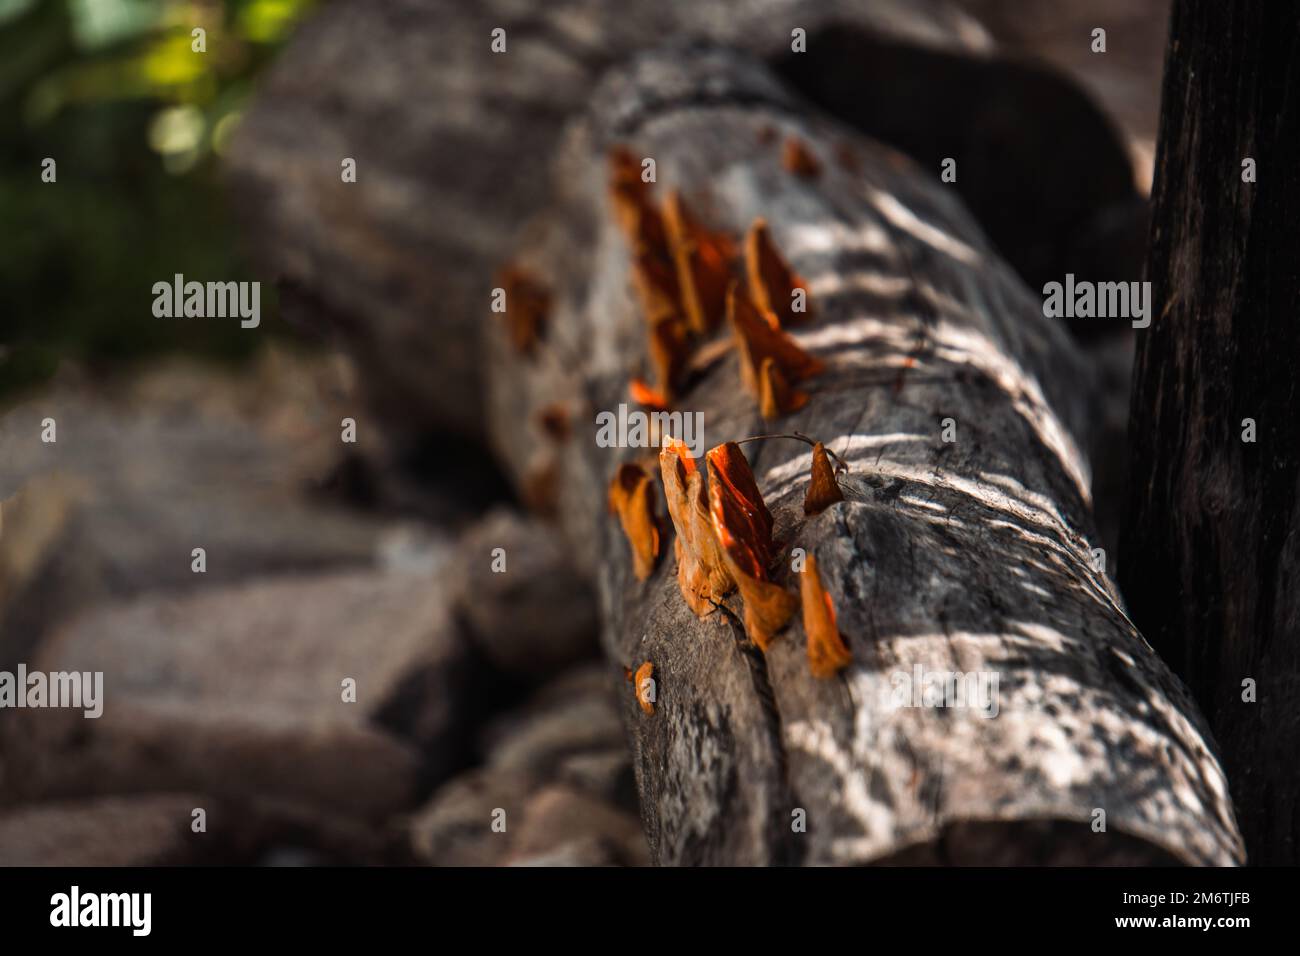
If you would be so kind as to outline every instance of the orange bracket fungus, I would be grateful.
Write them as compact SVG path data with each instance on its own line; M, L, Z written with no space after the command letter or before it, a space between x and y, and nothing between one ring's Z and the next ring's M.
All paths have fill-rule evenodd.
M739 588L744 605L745 630L750 639L765 651L772 639L789 623L797 601L788 591L771 581L767 570L776 550L772 540L773 518L766 507L745 457L736 443L730 441L707 452L710 510L713 526L729 572Z
M807 651L811 672L815 678L831 678L850 663L852 657L851 652L837 629L836 617L832 602L821 581L815 557L809 554L801 575L801 597L803 624L807 639Z
M653 479L643 467L635 463L625 463L618 469L609 487L608 502L610 512L618 515L622 529L631 547L634 573L638 580L646 580L654 570L659 550L660 540L653 499Z

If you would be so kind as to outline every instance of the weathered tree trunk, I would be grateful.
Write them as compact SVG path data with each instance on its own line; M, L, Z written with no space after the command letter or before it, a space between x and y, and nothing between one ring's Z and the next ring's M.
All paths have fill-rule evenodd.
M1294 153L1300 142L1300 8L1293 4L1176 0L1173 11L1165 71L1149 265L1156 319L1139 337L1132 398L1132 498L1120 575L1136 621L1190 686L1218 738L1253 863L1300 863L1300 565L1300 420L1295 363L1300 355L1300 170ZM1243 161L1253 159L1258 181L1243 182Z
M552 182L555 198L520 261L551 286L551 306L542 340L531 357L518 356L495 325L488 414L493 440L520 482L554 489L554 504L577 561L595 574L603 600L606 651L616 666L654 665L657 709L645 715L627 689L625 707L651 848L659 863L1092 862L1231 864L1243 858L1225 780L1196 707L1127 618L1107 574L1094 568L1086 460L1092 381L1075 348L988 244L952 192L902 158L809 111L758 65L730 52L677 50L639 60L601 84L588 117L565 135ZM645 450L597 448L593 415L627 401L628 378L646 374L646 329L630 278L628 249L606 196L607 152L617 143L657 162L659 200L675 187L712 227L740 236L755 217L766 217L778 247L810 284L815 320L792 334L829 367L809 384L810 404L778 423L764 423L740 385L734 352L707 367L675 407L703 413L708 446L760 433L797 431L822 441L851 465L841 482L846 500L809 519L801 507L810 469L806 446L774 439L745 447L786 553L797 547L816 557L854 658L848 669L828 681L811 677L798 620L763 654L746 638L734 595L725 610L697 620L678 593L670 531L652 577L635 581L627 542L605 506L607 484L620 463L644 456ZM916 670L998 675L997 717L962 708L894 706ZM820 160L820 175L802 178L782 169L781 142L793 134ZM569 440L556 440L538 419L559 407L573 422ZM943 441L944 419L953 419L957 441ZM794 588L787 560L777 579Z

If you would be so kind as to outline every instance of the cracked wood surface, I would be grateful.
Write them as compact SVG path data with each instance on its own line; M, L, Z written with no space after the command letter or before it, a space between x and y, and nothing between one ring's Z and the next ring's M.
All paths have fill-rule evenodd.
M613 666L655 665L656 713L643 715L629 689L624 704L650 846L659 863L1237 863L1243 853L1222 771L1196 706L1126 617L1110 578L1093 568L1086 448L1094 399L1089 371L1068 338L994 252L953 194L898 155L820 117L784 90L763 67L736 54L697 48L643 57L600 84L588 115L567 129L555 163L553 205L530 226L522 261L554 286L547 332L532 358L516 357L493 325L488 413L493 444L522 485L554 490L554 506L575 558L598 582L605 617L604 642ZM811 456L800 442L774 441L744 446L784 547L815 554L854 660L830 681L811 678L798 620L763 655L744 638L734 594L727 610L697 620L679 595L669 532L655 574L638 583L617 520L604 512L605 486L618 465L646 452L595 447L594 413L625 403L628 377L645 374L645 329L632 291L628 250L606 199L606 151L619 142L657 160L657 201L677 187L707 224L739 236L756 216L766 217L778 247L810 285L816 318L792 334L830 368L805 386L813 398L803 410L766 424L740 386L734 354L711 365L677 403L681 411L703 411L707 445L760 433L798 431L822 441L851 465L841 482L846 500L809 519L801 512ZM894 707L893 689L919 667L926 672L993 672L999 681L996 717L983 717L972 708ZM819 179L797 178L780 167L781 140L797 133L823 163ZM540 410L565 407L575 424L567 443L547 439L537 422ZM957 442L939 438L944 418L956 420ZM807 833L793 832L792 812L806 810ZM1096 809L1105 811L1106 833L1092 831ZM855 172L835 160L848 148ZM787 564L778 579L796 589Z

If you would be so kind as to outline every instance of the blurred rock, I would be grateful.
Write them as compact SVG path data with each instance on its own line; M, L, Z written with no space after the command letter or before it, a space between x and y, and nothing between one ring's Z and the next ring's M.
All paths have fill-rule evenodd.
M514 839L507 862L512 864L557 865L543 861L565 856L576 861L559 865L610 865L643 866L649 863L648 847L638 818L589 796L562 786L550 786L533 796L527 804L521 829Z
M0 502L0 664L28 653L45 624L49 609L62 605L48 599L60 593L74 593L83 581L68 580L69 562L63 563L64 577L57 571L48 572L60 542L68 537L74 517L90 496L90 486L85 479L51 474L39 483L30 483Z
M618 745L610 749L572 754L559 760L555 776L557 781L578 790L600 798L611 804L635 813L639 808L634 774L626 741L620 741Z
M614 699L608 666L593 663L567 673L549 684L524 705L499 718L483 734L487 765L502 772L548 776L554 774L564 759L583 754L604 753L612 749L626 749L624 730Z
M502 509L491 512L462 538L457 547L459 558L454 573L457 609L469 627L474 638L490 661L505 673L534 684L570 664L599 654L595 598L588 584L575 574L554 527ZM505 572L493 572L494 549L503 549Z
M238 861L246 857L258 835L247 832L241 834L195 833L191 830L193 808L212 808L211 798L192 794L169 794L55 803L20 808L0 815L0 866L140 866L212 863L223 860Z
M446 593L435 577L352 571L293 577L181 595L151 595L85 612L58 630L28 669L104 672L103 717L87 720L79 710L16 710L0 727L0 796L9 801L88 794L195 789L226 797L273 798L359 817L378 818L410 806L422 790L462 764L467 722L476 711L477 672L467 645L455 630ZM343 701L342 681L356 681L356 704Z
M528 796L537 786L537 781L524 775L487 769L476 769L462 774L441 788L413 818L410 825L412 849L417 858L428 864L440 866L475 866L496 865L502 861L510 849L510 823L521 821ZM504 833L493 829L494 814L500 819L498 811L504 811Z
M0 669L104 672L104 714L87 720L79 710L16 710L0 723L0 836L31 827L12 853L23 861L306 864L319 863L503 862L512 841L492 838L490 810L502 805L517 830L533 795L553 778L600 800L631 792L618 782L631 774L620 729L600 672L565 674L522 706L516 721L494 724L494 767L447 780L469 762L493 712L574 663L598 655L593 595L574 574L551 528L500 510L453 538L475 510L417 469L400 476L376 472L392 462L354 406L347 365L270 350L253 367L234 372L172 360L107 383L65 373L50 390L0 414L0 564ZM533 841L559 861L613 862L625 855L607 840L578 834L562 846ZM428 498L442 496L447 521L393 520L391 487L411 485L409 514L429 513ZM190 839L189 814L195 805L209 811L208 842ZM357 417L360 447L341 445L338 421ZM410 832L403 815L443 782ZM57 421L57 443L40 442L42 418ZM79 814L100 827L98 839L81 840ZM342 701L343 678L357 681L357 704ZM495 547L506 550L506 573L490 570ZM191 570L194 547L205 548L206 573Z
M309 490L326 479L343 453L339 425L344 416L357 417L359 446L372 431L349 395L348 376L334 359L300 357L270 349L253 367L236 372L174 359L129 379L100 385L65 376L56 386L0 414L0 502L22 491L2 507L16 514L0 530L0 662L28 655L40 632L54 620L102 599L129 596L150 590L204 587L284 571L373 564L377 540L390 524L311 497ZM206 549L206 574L191 571L192 549ZM58 441L42 442L42 420L54 419Z
M619 865L617 848L604 839L597 837L585 837L555 847L537 855L520 857L512 860L508 865L522 867L573 867L614 866Z
M415 855L425 863L440 866L531 865L648 865L648 848L637 815L565 786L542 784L534 777L491 769L471 770L444 787L411 822L412 846ZM503 821L504 831L492 829L494 820Z
M571 670L545 686L528 701L493 722L484 733L485 766L466 772L442 787L411 822L412 846L417 858L434 865L644 865L649 856L639 820L632 771L608 668L596 663ZM494 812L505 811L506 832L493 832Z
M0 866L57 866L290 865L352 863L407 863L411 861L390 827L365 826L342 818L263 801L231 801L200 793L160 793L58 801L20 806L0 813ZM195 832L195 809L203 810L203 832Z

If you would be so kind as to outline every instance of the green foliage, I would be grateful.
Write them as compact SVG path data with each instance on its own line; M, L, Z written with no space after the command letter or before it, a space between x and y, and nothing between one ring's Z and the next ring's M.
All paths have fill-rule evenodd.
M234 358L250 353L262 333L275 330L273 290L263 283L264 321L257 334L220 320L163 320L152 317L152 284L179 272L196 279L257 279L241 256L216 177L218 162L257 76L313 2L303 0L0 0L0 394L47 378L64 356L95 364L178 349ZM41 182L42 161L49 156L57 161L57 183ZM192 50L192 30L205 30L206 53Z

